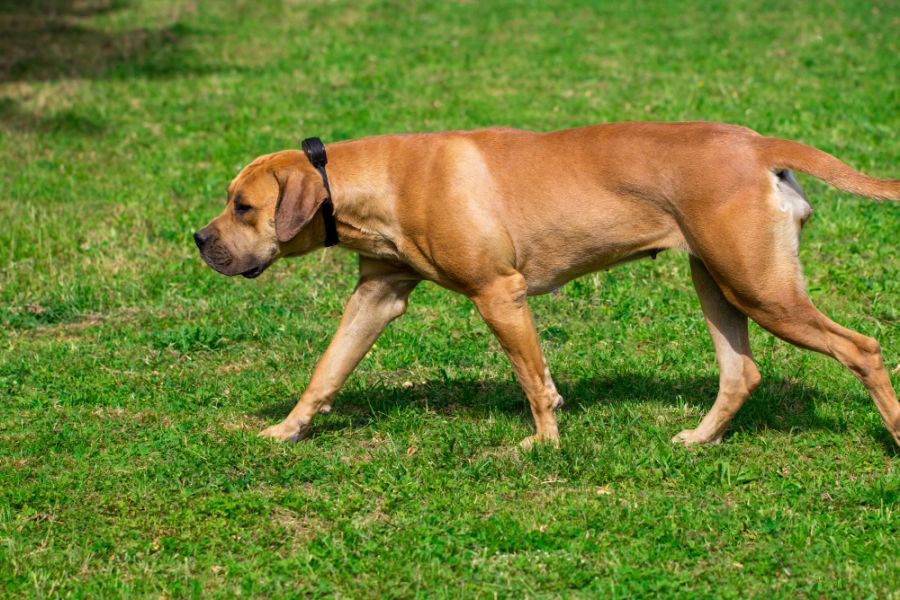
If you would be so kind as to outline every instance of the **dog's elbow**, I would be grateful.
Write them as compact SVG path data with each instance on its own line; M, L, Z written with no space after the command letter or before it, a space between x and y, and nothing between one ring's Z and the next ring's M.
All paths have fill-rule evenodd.
M361 296L362 305L367 306L367 310L377 311L385 321L392 321L405 313L408 306L408 296L388 287L384 286L381 282L371 281L364 281L359 284L356 294Z
M384 307L385 315L389 320L393 320L401 316L406 312L408 305L408 300L404 297L402 298L394 297L386 300Z

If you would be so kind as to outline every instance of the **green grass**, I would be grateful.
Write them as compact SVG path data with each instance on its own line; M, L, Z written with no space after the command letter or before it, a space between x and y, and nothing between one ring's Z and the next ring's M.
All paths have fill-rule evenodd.
M227 181L253 157L318 135L327 141L387 132L507 125L544 130L612 120L724 120L817 145L873 175L899 176L900 12L895 2L806 1L594 3L139 1L1 0L0 16L0 595L102 597L275 596L325 594L347 597L620 597L649 596L896 597L900 586L900 459L871 401L850 373L823 357L790 347L755 327L750 335L765 379L720 446L687 450L669 443L670 436L697 423L714 398L718 371L683 255L673 253L588 276L532 303L549 361L568 405L561 415L562 448L520 452L514 445L532 430L529 412L506 360L467 300L426 283L414 291L408 314L389 328L305 443L285 446L256 438L257 431L283 417L308 380L354 284L355 258L340 249L282 262L255 282L221 277L200 262L189 235L220 210ZM890 370L900 364L899 206L850 197L807 177L802 182L816 209L801 250L812 296L822 310L843 324L879 338Z

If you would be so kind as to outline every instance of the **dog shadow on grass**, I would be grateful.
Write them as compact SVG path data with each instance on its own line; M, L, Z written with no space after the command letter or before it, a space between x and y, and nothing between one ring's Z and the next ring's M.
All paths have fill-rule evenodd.
M438 414L486 418L497 412L521 416L523 422L531 423L531 415L523 392L515 381L440 380L411 386L377 386L367 389L349 389L338 394L334 406L341 419L319 420L313 427L310 437L329 431L362 428L374 423L400 408L433 412ZM619 373L610 377L556 382L565 402L564 411L577 415L601 405L614 411L640 405L681 408L686 405L692 408L692 414L682 426L693 427L711 406L718 388L718 380L714 377L661 378ZM751 433L769 429L784 432L819 430L846 432L846 424L815 411L818 404L832 401L816 388L784 380L766 378L737 414L728 432ZM273 423L284 418L297 401L293 399L268 406L256 412L257 416ZM872 433L891 453L896 451L888 433L884 430ZM678 425L673 425L672 435L677 434Z

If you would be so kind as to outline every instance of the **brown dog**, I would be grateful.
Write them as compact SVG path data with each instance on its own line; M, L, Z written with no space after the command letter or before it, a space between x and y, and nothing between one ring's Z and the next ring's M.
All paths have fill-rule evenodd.
M526 296L544 293L586 273L672 248L686 250L720 367L720 387L715 403L696 429L682 431L672 440L688 444L718 442L732 417L760 381L748 341L747 316L790 343L830 355L850 369L867 387L895 441L900 445L900 408L875 340L834 323L815 308L806 293L798 257L799 234L812 209L789 169L807 172L847 192L883 199L900 199L900 180L882 180L863 175L826 153L797 142L765 137L745 128L717 123L609 123L548 133L503 129L382 136L336 143L328 147L328 169L340 244L360 255L360 278L333 339L314 371L308 387L285 420L260 434L284 440L300 439L317 413L329 410L333 397L390 321L404 313L410 293L423 278L470 297L508 355L532 408L537 433L522 442L559 441L555 411L562 403L541 350ZM321 208L326 195L323 179L301 151L289 150L258 157L229 184L226 210L194 236L205 261L222 274L256 277L278 258L307 253L323 245L325 226Z

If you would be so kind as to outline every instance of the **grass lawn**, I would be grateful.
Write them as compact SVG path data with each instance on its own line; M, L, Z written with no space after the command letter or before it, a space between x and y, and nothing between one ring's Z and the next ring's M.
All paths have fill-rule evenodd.
M696 424L715 396L718 370L683 254L672 253L585 277L531 302L551 367L567 404L560 417L562 448L521 452L515 444L532 431L530 413L504 356L468 300L426 283L413 292L409 313L390 326L306 442L285 446L255 436L285 415L306 384L355 282L356 256L337 249L279 263L257 281L221 277L202 263L189 236L222 208L226 183L255 155L293 146L312 134L329 141L378 133L506 125L543 130L614 120L722 120L816 145L872 175L900 177L900 7L892 1L546 2L252 1L0 0L0 596L149 597L334 595L344 597L900 597L900 457L862 385L832 360L790 347L753 325L751 337L764 380L719 446L689 449L670 444L671 435ZM800 179L816 209L800 249L813 299L834 320L879 339L888 368L900 379L900 206L851 197L808 177Z

